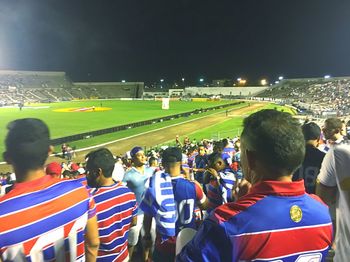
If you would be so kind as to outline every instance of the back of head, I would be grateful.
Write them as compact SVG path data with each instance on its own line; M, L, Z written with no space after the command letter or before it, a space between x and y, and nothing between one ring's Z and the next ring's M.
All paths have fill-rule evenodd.
M16 120L8 124L7 128L9 130L5 141L6 151L4 154L4 158L18 170L23 171L33 170L43 168L45 162L48 157L48 153L50 149L50 136L48 127L43 121L33 118L22 119Z
M303 124L302 127L301 126L305 141L314 140L316 140L320 138L321 133L321 129L316 123L312 122L310 122Z
M242 148L252 151L254 151L259 161L263 163L267 170L269 170L277 175L286 173L291 174L300 166L304 158L305 152L305 141L298 121L289 114L275 110L262 110L251 115L244 120L244 127L241 138Z
M182 153L180 148L176 147L169 147L163 152L162 157L162 163L165 168L170 167L179 166L180 168L180 164L182 160Z
M343 127L343 123L340 119L333 117L334 118L329 118L325 120L325 125L328 127L326 128L333 129L341 129Z
M106 148L102 148L91 152L86 156L86 168L87 170L95 172L99 169L101 169L103 173L104 177L111 177L114 169L115 164L115 160L112 153Z

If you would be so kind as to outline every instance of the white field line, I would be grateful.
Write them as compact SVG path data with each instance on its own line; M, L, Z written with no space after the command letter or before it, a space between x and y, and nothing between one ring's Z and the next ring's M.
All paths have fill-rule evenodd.
M156 132L160 130L188 123L205 118L209 116L214 115L225 112L225 110L217 112L208 115L189 120L182 122L155 129L151 130L141 133L122 138L115 140L107 142L101 144L83 148L75 150L75 152L79 152L93 149L105 146L111 144L121 141L125 140L139 136L141 136L149 133ZM243 107L234 108L230 110L235 110L240 109L245 107L247 106L241 106ZM54 154L49 155L51 156L55 156L63 154L61 153L56 153ZM7 163L5 162L0 162L0 165L5 164Z

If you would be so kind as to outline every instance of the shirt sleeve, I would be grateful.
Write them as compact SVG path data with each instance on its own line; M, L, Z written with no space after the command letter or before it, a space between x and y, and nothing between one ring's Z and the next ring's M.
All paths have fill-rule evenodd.
M348 191L350 190L350 174L349 170L350 160L350 146L347 144L343 145L341 145L337 147L334 151L334 160L336 168L336 176L338 179L340 189Z
M319 182L324 186L333 187L337 186L336 181L334 154L334 147L328 151L323 160L318 178Z
M93 198L93 197L89 191L89 203L88 218L89 219L95 216L96 215L96 211L95 202Z
M201 204L205 202L206 200L206 196L203 191L199 184L195 182L194 185L195 185L196 197L196 201Z
M199 230L192 240L182 249L181 253L177 256L176 261L204 261L208 262L223 261L232 261L232 247L223 227L218 224L210 219L206 219L202 224Z

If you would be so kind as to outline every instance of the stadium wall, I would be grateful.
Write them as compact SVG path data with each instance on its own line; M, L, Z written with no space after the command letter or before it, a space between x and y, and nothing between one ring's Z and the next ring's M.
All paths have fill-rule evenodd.
M250 87L186 87L185 90L185 95L189 95L193 96L200 95L214 95L233 96L252 96L257 93L261 92L266 89L267 89L267 87L261 86L254 86Z

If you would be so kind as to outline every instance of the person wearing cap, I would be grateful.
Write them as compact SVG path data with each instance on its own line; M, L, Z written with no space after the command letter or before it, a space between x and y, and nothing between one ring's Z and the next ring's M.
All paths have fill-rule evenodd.
M136 225L137 215L137 207L135 195L131 190L120 182L113 180L112 176L115 160L111 152L106 147L89 153L86 157L86 164L88 185L93 188L92 192L96 205L97 216L99 229L100 243L97 259L97 261L129 261L128 244L128 235L130 227Z
M305 142L305 155L304 160L300 168L294 173L293 177L293 181L297 180L302 179L304 180L306 192L311 194L315 194L316 186L316 179L320 169L323 160L325 155L325 153L319 150L318 147L320 139L321 132L321 128L317 124L313 122L308 122L302 126L302 131L304 136Z
M28 118L13 121L8 126L9 130L5 142L6 150L3 154L5 160L12 165L16 175L17 181L11 191L0 199L0 260L5 261L47 261L51 260L64 261L68 254L70 261L95 261L99 244L98 231L95 206L95 202L86 189L81 183L73 180L62 180L45 174L44 164L52 150L50 143L49 130L45 123L38 119Z
M136 146L130 152L132 163L132 168L125 173L123 180L127 185L130 190L135 194L136 198L137 205L139 206L142 200L142 197L146 189L147 182L154 172L152 168L146 166L147 162L147 158L144 152L142 147ZM143 211L140 209L138 209L137 217L137 225L131 228L129 234L128 240L129 244L129 251L130 257L132 257L134 249L138 242L140 233L142 228L143 215Z
M158 262L174 261L175 257L175 251L176 237L182 228L196 228L194 213L196 203L201 209L206 209L207 205L207 199L198 182L193 182L185 179L181 173L181 169L182 153L180 149L176 147L169 147L162 153L162 164L165 170L159 172L170 175L173 195L176 205L175 215L176 219L175 224L175 235L168 238L165 242L161 234L161 225L157 224L157 233L153 257L153 261ZM152 217L155 215L147 211L149 203L148 199L144 199L141 206L142 209L146 204L144 222L145 234L143 238L146 247L150 245L151 234L150 233ZM166 191L163 185L161 188L157 188L154 190L160 192L162 187ZM163 214L160 211L157 216ZM152 190L152 187L147 190ZM157 203L152 205L158 205Z
M216 208L202 224L193 239L183 248L177 257L177 261L324 261L332 241L332 224L328 208L317 196L306 194L303 180L292 182L292 174L301 164L304 158L305 150L305 141L298 121L289 114L275 110L267 109L255 113L244 119L241 140L241 164L245 179L252 185L249 192L235 202L227 203Z
M56 176L58 178L60 178L62 173L62 169L61 165L57 162L53 162L49 163L46 167L45 171L47 175Z

